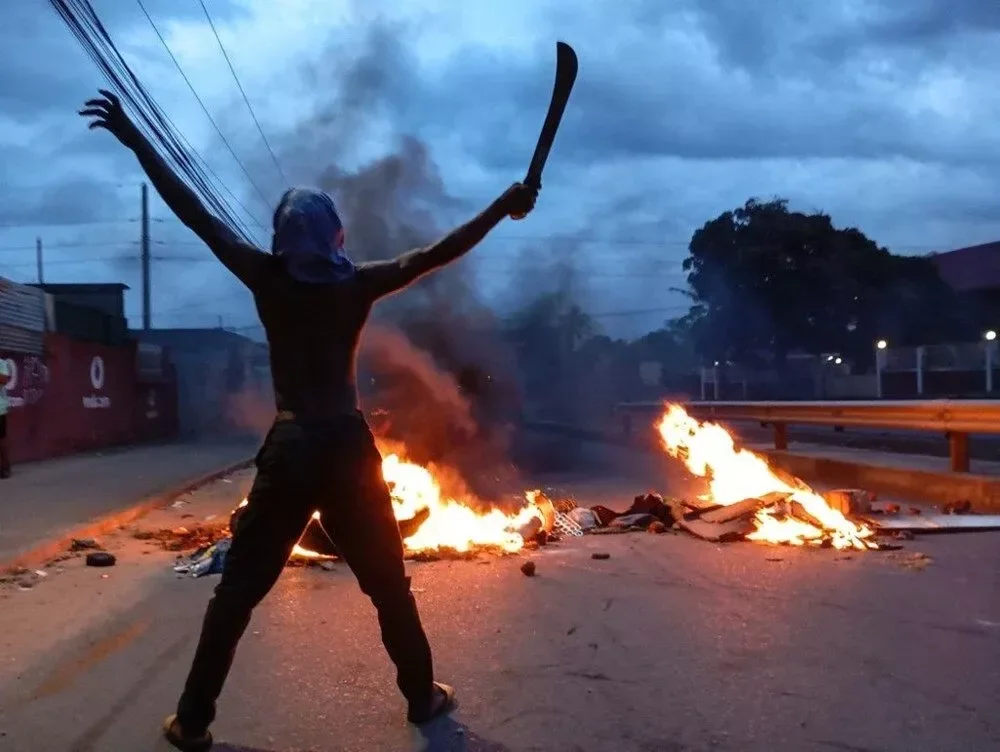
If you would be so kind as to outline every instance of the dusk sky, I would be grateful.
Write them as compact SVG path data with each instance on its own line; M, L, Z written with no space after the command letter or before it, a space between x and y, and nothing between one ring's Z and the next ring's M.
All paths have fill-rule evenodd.
M550 281L552 259L572 259L574 291L613 336L636 336L685 311L680 268L691 233L707 220L751 197L787 196L795 209L827 211L837 226L855 226L896 253L921 254L1000 239L1000 86L1000 4L983 0L757 0L625 0L621 2L413 0L405 4L330 0L204 0L283 174L294 184L314 184L330 166L350 173L399 150L406 136L426 146L428 156L395 189L403 194L374 204L388 211L423 212L440 231L467 217L524 174L551 93L557 38L570 42L580 55L580 76L543 180L537 211L526 221L505 223L470 259L484 298L509 303L529 279L541 289ZM127 312L139 323L139 168L132 155L104 132L89 132L75 110L106 81L44 0L4 0L0 46L0 274L22 282L35 280L35 237L43 238L46 282L121 281L131 286ZM142 0L154 22L243 166L237 163L193 95L135 0L93 0L112 36L147 89L260 225L269 226L270 209L286 185L250 116L198 0ZM251 298L153 195L153 318L155 326L253 326ZM333 195L343 205L360 199Z

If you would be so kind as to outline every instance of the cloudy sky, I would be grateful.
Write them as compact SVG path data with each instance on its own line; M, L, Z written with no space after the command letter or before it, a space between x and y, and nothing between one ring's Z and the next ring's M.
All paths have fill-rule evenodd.
M280 174L250 116L198 0L142 0L167 44L161 43L136 0L94 0L94 6L133 69L180 130L259 225L268 225L271 205L288 182L315 185L323 173L363 171L373 161L421 146L400 211L411 211L430 192L431 223L442 229L472 213L524 172L551 92L556 38L571 42L580 56L580 77L546 172L538 211L523 223L506 223L476 253L471 263L485 297L503 302L528 281L545 285L552 258L573 259L575 290L613 335L638 334L683 311L681 264L693 229L751 197L787 196L796 209L828 211L837 225L854 225L897 253L920 254L1000 239L1000 86L1000 4L986 0L757 0L626 0L585 4L568 0L508 0L502 3L414 0L407 4L330 0L204 0L281 169ZM88 132L74 111L104 80L45 0L5 0L0 16L0 274L21 281L35 280L35 238L42 237L47 281L123 281L130 285L129 314L139 314L139 187L144 177L131 155L104 132ZM255 322L249 298L153 195L153 322L159 326L250 326ZM223 134L216 130L169 57L169 47ZM335 196L342 204L361 201L357 196Z

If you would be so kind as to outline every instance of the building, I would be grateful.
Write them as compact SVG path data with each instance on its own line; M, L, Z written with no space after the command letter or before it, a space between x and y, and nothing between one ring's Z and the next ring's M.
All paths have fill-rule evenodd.
M29 285L46 293L53 300L51 329L75 340L94 342L111 345L123 345L128 338L128 327L125 311L124 293L130 287L121 283L67 283L57 284L46 283Z
M134 330L131 335L140 342L140 348L160 347L176 371L179 427L182 436L256 435L264 431L274 417L274 399L270 376L269 353L266 345L225 329L176 328L168 329Z
M935 264L941 277L949 286L963 297L969 306L969 312L975 321L980 322L993 328L1000 328L1000 240L932 255L931 259Z

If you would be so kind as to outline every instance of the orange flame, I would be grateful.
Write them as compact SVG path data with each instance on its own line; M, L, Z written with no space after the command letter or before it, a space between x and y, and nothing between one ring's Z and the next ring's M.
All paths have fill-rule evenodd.
M537 491L525 492L526 506L512 515L496 509L485 512L478 512L460 500L448 497L430 471L425 467L405 461L397 454L387 454L382 461L383 476L390 489L396 519L402 521L410 519L427 509L428 517L414 533L404 541L406 549L412 553L446 549L465 552L477 547L495 547L510 553L520 550L525 544L518 530L536 518L544 521L543 512L535 502ZM319 554L296 544L291 555L306 558L323 558ZM320 512L314 512L313 519L320 520ZM248 502L245 498L239 506L245 506Z
M877 547L871 540L874 532L866 526L853 523L804 483L794 486L779 478L761 457L745 449L736 449L731 433L718 424L698 422L679 405L670 405L656 426L664 448L671 456L681 459L693 474L708 479L709 489L707 499L716 504L727 506L748 498L760 497L773 492L788 493L820 527L803 520L776 516L773 509L764 509L757 512L754 521L756 529L746 538L771 544L818 545L826 541L838 549L867 549Z
M496 546L508 552L514 552L523 548L524 542L517 530L535 518L541 519L541 514L534 502L532 491L526 494L528 504L517 513L508 515L496 509L481 514L458 500L444 496L439 484L427 468L404 461L396 454L390 454L383 459L383 475L390 488L397 520L409 519L425 507L429 512L428 518L405 542L406 548L414 552L447 548L462 552L478 546Z

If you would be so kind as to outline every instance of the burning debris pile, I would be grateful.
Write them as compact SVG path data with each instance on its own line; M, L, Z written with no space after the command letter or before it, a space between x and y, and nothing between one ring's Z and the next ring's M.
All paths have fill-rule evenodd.
M405 460L402 448L384 446L383 469L408 559L466 558L481 553L510 554L565 537L638 531L662 533L672 530L717 543L741 540L767 544L863 551L896 548L885 537L898 539L916 532L942 529L1000 529L1000 517L968 516L968 503L944 509L944 515L919 515L919 509L901 517L894 505L878 504L872 494L855 489L818 493L800 480L772 468L762 457L736 446L732 435L721 425L699 422L678 405L669 405L655 426L665 453L683 462L692 475L705 481L702 494L677 500L650 493L637 496L627 510L619 513L605 506L579 507L571 500L552 501L540 491L525 491L506 509L485 505L441 471ZM199 576L220 571L228 545L228 536L221 529L222 541L200 528L193 528L180 537L175 530L161 544L174 550L196 543L203 547L176 566L177 571ZM325 562L339 557L335 532L327 529L317 511L295 547L290 563ZM243 500L232 513L228 527L233 530L248 500Z
M471 499L454 498L443 491L442 486L428 468L406 461L397 452L384 456L383 475L389 487L396 517L408 556L412 558L435 558L443 556L465 556L480 551L511 553L519 551L542 530L552 531L555 515L552 505L537 491L525 492L519 511L508 513L496 508L479 511ZM316 512L293 551L292 559L300 561L331 559L340 556L333 537L324 525L320 513ZM244 499L233 513L230 523L232 529L248 501Z
M669 455L681 460L693 475L706 479L709 490L695 502L686 504L688 511L676 510L675 522L688 532L713 540L740 538L764 543L865 550L878 548L874 531L868 524L853 521L848 517L865 512L870 501L863 492L836 492L823 496L795 478L782 478L759 456L745 449L736 448L732 435L720 425L699 422L678 405L670 405L656 426L663 447Z

